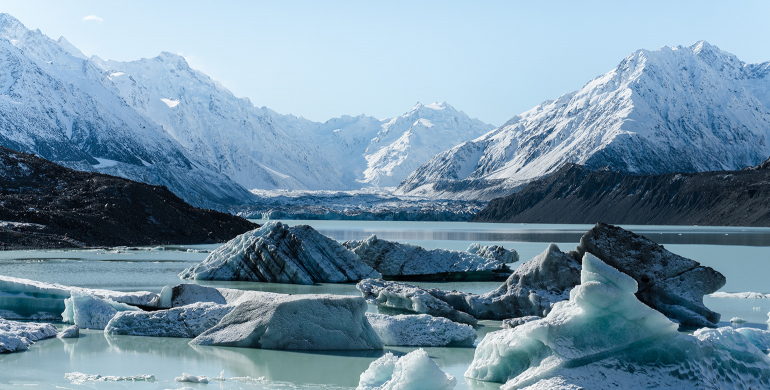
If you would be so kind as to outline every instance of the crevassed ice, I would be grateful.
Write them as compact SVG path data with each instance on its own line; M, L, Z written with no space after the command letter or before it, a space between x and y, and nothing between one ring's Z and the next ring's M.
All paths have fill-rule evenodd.
M614 388L639 389L663 387L697 389L742 388L768 388L770 384L770 359L764 352L770 341L770 331L725 328L700 330L692 336L678 333L676 324L660 313L643 304L634 296L638 286L632 278L607 265L587 252L582 259L581 284L572 290L569 301L557 303L547 317L517 327L488 334L477 348L473 362L464 375L470 378L495 382L505 382L501 389L572 389L579 387L594 389Z

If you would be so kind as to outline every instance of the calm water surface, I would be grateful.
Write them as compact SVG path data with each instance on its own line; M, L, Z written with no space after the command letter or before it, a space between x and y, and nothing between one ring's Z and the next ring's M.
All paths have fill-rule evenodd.
M355 388L360 375L372 361L388 351L403 355L414 348L388 348L384 351L307 353L236 348L189 346L186 339L154 338L131 336L110 336L97 331L84 331L80 339L63 341L58 339L39 341L28 352L0 355L0 389L24 387L82 389L178 389L184 387L238 389ZM181 283L176 273L203 260L217 245L167 246L160 250L119 248L99 250L0 251L0 274L62 284L127 291L144 290L159 292L163 286ZM541 252L553 241L564 251L573 249L591 225L479 224L449 222L291 221L290 225L305 223L340 241L366 238L373 234L384 239L413 243L428 248L464 250L472 243L497 244L518 250L523 263ZM723 291L770 293L770 229L762 228L651 226L623 226L662 244L672 252L694 259L723 273L728 279ZM750 321L746 325L765 329L770 300L720 299L706 297L705 302L725 320L738 316ZM473 358L474 348L425 348L440 367L458 378L458 389L497 389L500 385L465 380L462 376ZM237 282L201 282L206 285L287 293L326 293L359 295L353 284L326 284L306 286ZM130 382L97 382L73 383L63 378L67 372L122 376L153 374L158 379L152 383ZM418 283L423 286L479 293L491 291L498 286L499 282L441 283ZM207 385L174 383L173 379L183 373L217 377L222 370L228 379L224 382L214 381ZM478 330L479 340L487 333L499 329L500 321L482 321Z

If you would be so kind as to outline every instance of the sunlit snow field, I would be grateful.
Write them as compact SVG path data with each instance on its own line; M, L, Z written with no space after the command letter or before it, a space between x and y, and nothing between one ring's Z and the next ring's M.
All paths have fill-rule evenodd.
M403 355L415 348L387 347L382 351L358 352L296 352L220 347L188 346L188 339L158 338L106 335L99 331L81 331L81 338L68 340L51 339L39 341L26 352L0 355L0 389L13 388L123 389L178 389L183 387L236 389L355 388L360 375L373 360L388 351ZM182 282L176 275L182 270L203 260L218 245L195 245L136 250L121 248L106 250L0 251L0 274L68 285L126 291L143 290L158 292L165 286ZM557 243L563 251L572 250L591 225L478 224L449 222L291 221L290 225L305 223L338 240L360 239L375 234L384 239L413 243L424 247L464 250L472 243L499 244L518 250L523 262L543 251L551 241ZM716 269L727 277L727 284L721 291L770 293L770 229L761 228L651 226L623 226L628 229L649 237L674 252ZM743 325L767 329L767 314L770 309L770 299L731 299L706 297L705 304L722 315L723 327L731 317L742 317L749 322ZM462 375L473 359L473 348L425 348L442 369L458 378L458 388L498 388L499 384L468 381ZM353 284L306 286L237 282L201 282L206 285L289 293L326 293L359 295ZM96 382L74 383L63 378L69 372L122 376L153 374L156 382ZM499 286L500 282L470 282L432 283L420 282L421 286L480 293L488 292ZM203 384L175 383L174 378L184 373L218 377L223 370L226 380ZM487 332L499 330L500 321L480 321L478 342Z

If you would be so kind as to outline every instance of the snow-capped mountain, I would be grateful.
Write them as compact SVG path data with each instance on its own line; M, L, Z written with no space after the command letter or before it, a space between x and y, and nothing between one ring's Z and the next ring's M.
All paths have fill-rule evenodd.
M605 167L627 173L651 174L721 170L735 170L755 165L767 159L770 151L770 62L748 65L732 55L702 41L688 47L664 47L657 51L639 50L626 58L613 70L591 81L578 91L566 94L554 101L548 101L510 120L498 129L435 156L401 183L396 193L457 198L487 199L508 194L530 181L550 174L567 162L581 164L593 169Z
M324 145L329 154L329 158L333 160L341 167L347 168L345 175L346 181L351 188L358 188L362 186L394 187L422 164L426 162L437 153L446 150L463 141L475 138L493 129L493 126L468 117L464 112L458 111L445 102L426 105L418 103L408 112L399 117L380 120L362 115L355 117L344 116L330 120L314 129L317 143Z
M76 169L98 171L148 183L165 185L178 195L195 205L220 208L228 204L240 204L252 200L252 195L223 175L198 162L161 127L128 106L104 71L96 66L63 38L57 42L37 31L28 30L16 19L6 14L0 14L0 114L0 144L13 149L37 154L45 158Z

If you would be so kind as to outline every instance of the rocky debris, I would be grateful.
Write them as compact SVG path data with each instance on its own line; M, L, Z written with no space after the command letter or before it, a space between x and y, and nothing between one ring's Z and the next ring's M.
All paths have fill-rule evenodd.
M529 322L536 321L542 319L542 317L536 316L526 316L504 320L500 326L504 329L511 329Z
M269 282L280 283L309 284L325 282L351 282L373 277L380 277L379 273L363 262L355 253L351 252L334 240L317 232L309 225L288 226L279 222L270 221L260 228L240 235L210 254L203 262L182 272L179 276L184 279Z
M421 390L425 389L436 390L451 390L456 386L457 380L453 376L442 371L423 349L419 349L399 358L389 352L373 362L365 372L361 374L359 384L356 390Z
M77 325L73 325L64 329L60 332L58 333L56 337L60 339L74 338L78 338L79 336L79 326Z
M497 260L506 263L512 263L517 262L520 260L518 252L515 249L507 250L502 246L496 245L491 245L483 246L477 243L473 243L468 247L467 252L473 254L486 258Z
M56 327L51 324L36 323L11 321L0 318L0 354L27 350L36 341L49 338L56 337L57 333Z
M770 346L770 332L757 329L700 329L691 335L677 333L678 325L637 299L637 282L631 277L608 265L589 253L585 253L582 261L581 284L572 291L569 301L558 303L545 318L488 334L477 347L473 361L464 376L478 380L505 383L501 388L507 390L523 388L542 389L622 389L674 388L713 389L718 388L767 388L770 384L770 361L764 351Z
M361 297L339 296L326 294L314 295L293 295L273 294L253 296L239 304L215 326L205 331L189 343L193 345L206 345L274 349L303 350L355 350L382 349L382 343L366 319L365 314L367 307L366 303Z
M611 266L618 269L636 280L639 286L636 296L644 303L684 326L693 327L716 326L720 319L720 314L709 310L703 303L703 296L715 292L726 284L726 279L722 274L711 268L702 266L696 261L671 253L663 247L644 237L615 226L599 223L583 236L577 249L578 254L591 253Z
M368 303L390 309L400 310L410 313L428 314L434 316L447 318L455 322L469 324L475 326L477 322L476 318L467 313L457 310L445 302L433 296L427 290L404 283L386 281L379 279L367 279L359 282L356 286Z
M378 239L375 234L364 240L352 240L344 242L344 246L354 252L367 264L383 275L385 279L402 280L492 280L507 276L511 272L503 261L466 252L440 249L427 250L415 245Z
M112 246L141 246L165 244L191 244L223 242L258 226L244 219L224 213L196 208L188 204L164 187L150 185L108 175L75 171L35 156L0 147L0 176L4 183L0 190L0 238L0 249L25 249Z
M390 346L459 347L472 347L476 338L476 330L470 325L457 323L445 318L431 316L426 314L416 315L387 315L371 313L366 313L367 320L385 345Z
M615 224L640 225L757 226L770 226L770 205L766 200L770 195L770 159L757 167L736 171L722 171L695 173L675 173L644 176L603 171L592 171L582 166L567 164L549 176L530 183L519 192L490 201L486 208L472 218L473 222L589 224L599 221Z

